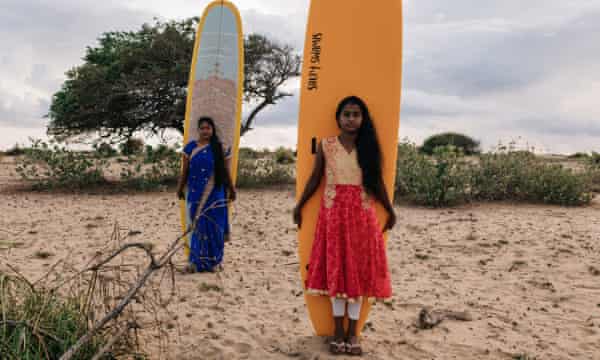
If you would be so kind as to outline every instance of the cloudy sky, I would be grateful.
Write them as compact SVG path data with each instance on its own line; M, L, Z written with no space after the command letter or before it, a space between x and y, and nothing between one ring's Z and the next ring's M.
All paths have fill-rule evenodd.
M600 149L600 0L479 0L405 0L405 57L400 135L418 143L428 136L443 131L458 131L474 136L488 149L501 141L517 140L522 145L528 144L544 152L567 153ZM27 142L28 136L43 137L47 120L42 117L47 111L52 94L60 88L66 70L80 63L86 46L94 45L97 37L104 31L136 29L155 18L177 19L200 15L209 0L0 0L0 40L3 50L0 54L0 149ZM309 0L238 0L246 32L262 32L302 50ZM295 146L298 100L297 96L265 112L256 124L256 129L242 140L245 146ZM297 93L298 80L286 85Z

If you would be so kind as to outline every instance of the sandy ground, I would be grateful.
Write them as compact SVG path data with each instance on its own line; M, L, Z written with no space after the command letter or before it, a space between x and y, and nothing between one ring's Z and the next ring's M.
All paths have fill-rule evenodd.
M392 232L388 245L388 255L392 274L394 295L392 304L375 306L363 337L364 359L514 359L521 355L539 359L600 359L600 203L597 198L590 207L578 208L500 203L480 204L437 210L408 206L396 206L400 222ZM268 190L241 190L235 208L234 239L225 246L226 257L220 281L214 274L177 275L178 299L169 306L175 326L169 331L171 342L164 359L330 359L324 339L313 336L302 296L296 256L296 232L291 220L291 209L294 204L292 189ZM12 162L5 158L0 167L0 270L6 261L34 280L64 256L81 265L106 245L115 222L126 230L141 231L133 240L153 243L158 253L179 233L179 218L174 195L170 192L119 194L80 194L16 192L12 188L18 181L12 174ZM466 322L446 320L432 330L417 330L414 325L418 312L422 307L469 312L474 320ZM52 255L44 260L34 255L38 251L47 251ZM154 336L146 336L150 348L156 347ZM223 291L206 290L217 284Z

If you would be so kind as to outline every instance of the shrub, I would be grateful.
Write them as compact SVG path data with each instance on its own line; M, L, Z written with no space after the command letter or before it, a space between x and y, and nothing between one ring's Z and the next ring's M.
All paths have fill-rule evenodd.
M526 180L523 187L524 193L522 197L528 200L537 202L540 201L545 203L561 205L580 205L589 203L592 198L591 180L588 173L576 174L570 169L566 169L562 165L552 164L546 164L539 162L528 169L529 175Z
M100 143L98 144L94 144L94 149L98 156L103 157L111 157L116 156L118 152L108 143Z
M273 158L262 158L260 159L240 159L238 167L237 186L240 187L264 187L274 185L282 185L295 183L295 170L293 166L285 165L277 163Z
M25 152L26 148L21 147L17 144L16 144L11 148L3 152L5 156L20 156L25 154Z
M133 155L137 155L142 153L144 149L144 143L141 139L131 138L126 141L125 142L120 144L119 146L121 154L125 156Z
M534 154L524 151L515 151L506 153L490 153L481 155L479 161L479 167L475 170L473 179L474 187L473 195L475 199L482 200L523 200L525 188L529 174L528 171L529 167L536 163Z
M508 200L538 202L561 205L581 205L589 203L592 198L592 192L600 181L600 167L596 174L591 164L585 171L578 173L566 168L559 164L549 164L538 158L533 153L526 151L505 151L480 155L478 163L470 163L465 161L460 150L453 147L437 147L431 157L419 153L413 144L400 143L398 155L398 169L396 179L396 193L418 204L429 206L445 206L472 200Z
M173 156L176 151L164 144L160 144L155 148L149 145L146 145L144 156L144 163L148 164L150 163L154 163L162 161L166 159L170 156Z
M103 175L103 171L108 164L106 160L92 157L80 152L71 151L52 142L49 144L40 140L34 140L31 148L26 149L24 155L17 163L16 172L24 179L33 183L34 188L75 187L80 188L105 182Z
M159 148L146 155L143 159L132 155L127 157L122 166L120 178L126 185L139 190L150 190L158 188L162 186L176 183L179 176L181 167L180 156L175 149L164 146L164 148L159 146Z
M454 147L437 147L432 158L419 153L415 145L406 142L399 145L396 181L396 192L417 204L436 207L455 204L469 200L471 169L469 164L462 159L462 151Z
M449 132L432 136L425 140L423 146L419 149L424 153L432 156L436 147L453 146L461 150L466 155L478 154L480 152L479 147L480 143L465 135L456 133Z
M590 203L591 198L592 184L589 170L579 174L558 164L549 164L538 158L534 154L524 151L510 151L505 153L485 154L480 157L480 162L474 177L474 198L481 200L518 200L563 205L578 205Z
M287 149L283 147L279 147L275 152L274 154L275 160L278 164L291 164L295 162L295 157L294 153L291 149Z
M579 152L572 154L568 156L568 158L573 159L583 159L588 158L589 155L585 153Z
M239 150L239 158L240 160L247 159L256 159L260 157L260 153L255 150L251 148L245 147L241 147Z
M600 166L600 153L594 152L592 152L592 155L591 155L589 160L591 164L596 166Z

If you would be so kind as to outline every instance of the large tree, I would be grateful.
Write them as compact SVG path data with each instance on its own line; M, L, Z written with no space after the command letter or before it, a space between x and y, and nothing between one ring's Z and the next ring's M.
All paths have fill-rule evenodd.
M144 131L159 134L170 128L183 132L188 79L198 18L191 18L183 21L156 22L152 25L144 25L140 30L133 32L106 32L100 37L98 46L87 48L83 64L68 71L66 80L59 91L53 96L48 116L50 120L48 133L60 139L67 139L82 135L97 134L101 137L113 142L129 139L135 132ZM301 59L291 46L280 44L262 35L251 34L245 37L245 63L244 100L246 104L254 106L242 123L242 135L251 129L258 113L266 107L291 94L281 90L283 84L289 79L299 75Z

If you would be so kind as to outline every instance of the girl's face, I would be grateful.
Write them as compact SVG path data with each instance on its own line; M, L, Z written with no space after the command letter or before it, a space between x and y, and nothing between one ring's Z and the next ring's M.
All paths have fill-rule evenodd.
M206 121L199 124L198 133L199 131L199 137L201 140L208 141L210 140L213 134L213 129L211 125L207 122Z
M363 120L362 113L359 105L355 104L348 104L343 107L338 120L341 130L346 132L353 133L357 132L360 128Z

